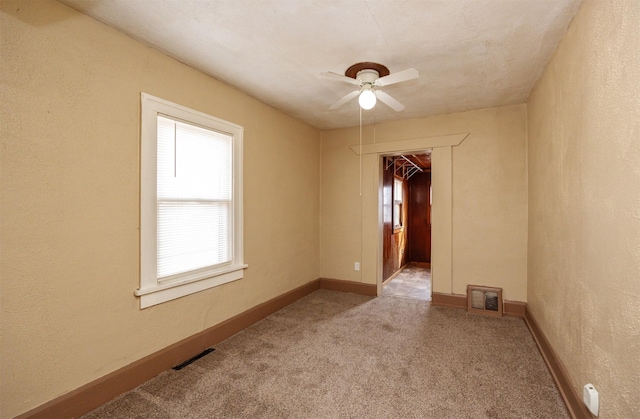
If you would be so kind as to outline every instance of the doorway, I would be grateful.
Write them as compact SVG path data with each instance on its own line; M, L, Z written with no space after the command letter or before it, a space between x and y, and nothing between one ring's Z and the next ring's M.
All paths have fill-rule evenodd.
M431 301L431 204L432 200L431 185L431 153L425 152L383 157L384 166L382 195L383 227L382 242L383 255L382 268L382 294Z

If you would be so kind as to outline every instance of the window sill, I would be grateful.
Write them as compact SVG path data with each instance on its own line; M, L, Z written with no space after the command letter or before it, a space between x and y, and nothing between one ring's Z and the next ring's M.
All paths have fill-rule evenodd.
M189 279L136 290L133 294L140 297L140 308L142 309L168 301L175 299L243 278L244 271L249 265L243 264L226 269L226 270L217 272L211 276L204 278Z

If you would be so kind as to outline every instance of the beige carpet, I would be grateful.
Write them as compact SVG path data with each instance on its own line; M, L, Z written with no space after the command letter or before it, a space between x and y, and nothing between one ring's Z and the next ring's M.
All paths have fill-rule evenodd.
M514 318L493 318L467 314L462 310L433 307L428 302L389 296L373 298L352 294L321 290L302 299L216 346L214 351L180 371L168 371L86 415L85 418L290 418L566 418L568 414L549 373L524 322Z

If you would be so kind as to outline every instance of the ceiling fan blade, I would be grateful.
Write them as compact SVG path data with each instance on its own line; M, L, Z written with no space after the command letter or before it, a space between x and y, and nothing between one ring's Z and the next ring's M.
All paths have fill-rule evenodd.
M355 85L360 86L360 81L346 76L331 72L324 72L320 74L321 77L329 79L343 82Z
M406 70L394 73L380 78L376 80L375 84L378 86L389 86L389 85L414 79L419 77L418 71L412 68Z
M377 90L376 93L378 99L379 99L388 106L394 110L398 112L404 110L405 106L394 98L388 94L383 91Z
M336 109L340 107L360 94L360 90L356 90L348 94L330 106L330 109Z

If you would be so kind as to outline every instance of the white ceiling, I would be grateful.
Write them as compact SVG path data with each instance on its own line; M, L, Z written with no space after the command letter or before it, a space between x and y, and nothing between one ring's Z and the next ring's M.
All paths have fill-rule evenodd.
M379 102L372 111L363 111L363 121L368 122L412 118L506 105L524 103L578 8L581 0L60 0L65 3L201 71L227 83L270 105L319 128L332 128L358 125L359 115L357 99L335 111L329 106L354 89L351 85L320 78L318 74L327 71L343 74L348 67L357 62L371 61L386 65L392 73L410 68L418 69L420 78L383 89L406 106L403 112L395 112Z

